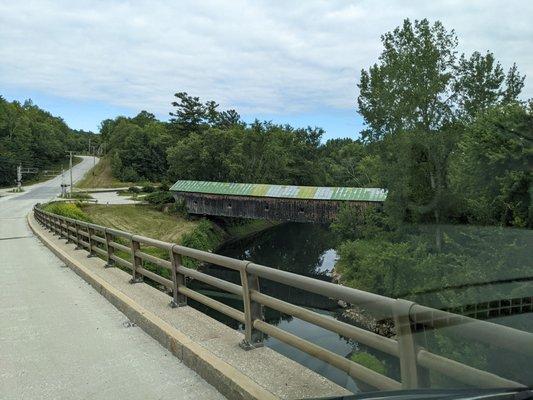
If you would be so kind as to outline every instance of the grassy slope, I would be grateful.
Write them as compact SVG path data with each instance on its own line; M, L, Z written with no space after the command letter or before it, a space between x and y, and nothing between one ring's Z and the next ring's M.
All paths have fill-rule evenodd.
M189 221L175 215L168 214L158 211L147 205L84 205L83 209L90 217L94 223L110 227L169 242L179 243L183 234L189 233L195 229L198 224L198 221Z
M81 188L103 188L124 187L131 186L135 183L129 182L122 182L112 176L111 169L111 160L107 157L102 157L95 167L90 170L83 179L79 181L76 187Z

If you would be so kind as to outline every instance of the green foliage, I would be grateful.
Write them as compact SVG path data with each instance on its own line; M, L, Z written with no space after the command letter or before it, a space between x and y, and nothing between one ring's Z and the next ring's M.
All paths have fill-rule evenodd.
M114 175L121 180L135 182L144 180L153 181L157 181L166 172L167 166L165 154L167 148L170 142L170 137L164 124L160 122L149 122L143 121L140 126L132 121L136 119L128 120L121 117L116 120L106 124L106 134L109 138L109 147L111 151L112 170Z
M386 375L387 369L385 364L375 356L367 352L362 351L354 353L350 356L350 360L355 362L380 374Z
M144 185L143 187L142 185L141 191L144 193L152 193L157 190L156 189L154 186L150 185Z
M358 100L359 111L364 118L369 128L364 134L364 139L372 141L381 139L387 135L408 130L420 130L427 131L439 129L451 116L452 111L449 96L451 90L457 40L454 31L448 32L440 22L430 23L425 19L412 21L405 19L402 26L384 34L381 39L384 49L379 58L379 64L375 64L367 71L363 69L359 85L360 93Z
M451 185L455 195L462 203L463 210L469 222L481 224L499 224L521 227L533 227L532 208L530 190L533 181L530 167L533 161L533 148L531 144L533 137L533 117L531 111L516 103L512 103L508 105L488 110L467 126L458 146L458 150L454 156L451 166Z
M373 238L381 235L385 232L389 232L395 228L390 217L380 209L372 207L367 209L354 206L343 206L340 210L335 219L330 226L331 230L335 233L340 240L353 240L363 238Z
M525 81L514 64L506 74L492 53L456 56L457 40L454 31L447 31L440 22L430 23L426 19L419 21L404 20L403 25L382 36L383 50L377 63L361 73L358 106L367 126L362 138L373 145L365 148L379 162L370 165L370 179L389 190L386 211L399 222L427 222L438 223L467 220L478 223L496 223L519 226L531 226L531 196L527 195L532 176L526 165L531 164L531 111L516 101ZM436 242L440 243L443 239L437 235ZM366 156L358 155L360 161Z
M171 131L180 137L185 137L192 133L203 133L207 127L212 127L224 129L243 125L237 112L233 109L221 112L217 110L219 105L213 101L209 101L202 103L198 97L190 96L185 92L179 92L174 95L177 100L171 103L175 108L175 112L170 112L171 117L170 124Z
M192 248L205 251L212 251L220 242L222 237L222 233L214 227L212 223L206 219L202 219L196 228L191 232L184 234L181 239L181 245ZM200 263L200 261L185 257L182 264L189 268L197 268Z
M88 132L71 130L60 117L56 117L34 105L30 99L22 104L16 101L9 102L0 96L0 186L14 185L16 178L16 168L20 163L25 167L37 168L42 171L53 166L57 168L59 162L66 160L67 151L71 150L81 152L88 149L88 143L92 138L92 144L98 144L99 140L98 136ZM24 180L28 179L29 175L25 175Z
M494 227L481 227L448 225L444 226L412 225L394 229L387 225L381 232L375 227L372 234L345 241L338 247L339 259L335 268L342 276L342 281L350 286L392 297L409 297L435 307L447 307L476 303L479 290L487 290L467 286L471 283L488 282L529 276L531 264L528 244L533 238L533 233L529 230ZM496 299L500 289L502 298L508 297L508 288L494 286L493 293ZM437 229L441 231L443 242L439 250L434 242L434 236ZM426 292L435 294L421 295ZM462 287L455 291L454 287Z
M172 203L175 201L173 196L171 192L167 191L155 191L151 193L150 193L144 197L145 198L143 199L149 203L156 205L161 205L165 204Z
M318 184L323 175L319 161L319 149L322 132L320 129L303 129L295 130L289 127L257 122L252 127L234 126L228 129L209 128L201 134L193 133L178 142L168 150L169 180L185 179L246 182L263 182L285 184Z
M83 221L88 222L92 222L90 217L85 213L83 211L78 205L74 203L58 202L54 202L43 205L43 210L66 217Z

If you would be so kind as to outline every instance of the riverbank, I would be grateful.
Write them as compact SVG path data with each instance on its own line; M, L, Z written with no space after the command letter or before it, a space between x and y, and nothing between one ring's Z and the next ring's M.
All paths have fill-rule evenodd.
M156 239L206 251L213 251L230 242L253 236L280 224L279 222L275 222L255 220L244 220L234 221L209 219L183 215L179 212L172 211L170 207L164 207L162 212L160 207L147 204L72 204L68 205L48 205L54 209L49 211L72 217L87 220L97 224L149 237Z

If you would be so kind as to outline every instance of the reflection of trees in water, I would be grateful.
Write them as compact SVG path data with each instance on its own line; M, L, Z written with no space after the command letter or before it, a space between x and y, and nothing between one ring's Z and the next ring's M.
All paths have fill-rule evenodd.
M407 269L404 295L418 302L439 308L469 304L500 298L519 297L532 293L532 281L521 281L502 283L497 281L519 278L531 273L531 249L532 231L489 227L443 226L442 231L444 239L442 250L438 253L432 246L434 235L431 226L413 226L395 241L411 244L413 264L403 266ZM259 264L321 279L329 279L326 274L319 272L324 252L335 246L333 235L320 225L285 224L257 236L229 245L219 250L221 255L250 260ZM436 353L508 378L528 382L528 360L524 357L467 340L461 337L455 338L441 332L426 331L424 345ZM334 318L341 319L335 303L329 299L267 280L261 278L261 291L291 303L308 307L334 310ZM329 340L346 342L355 349L374 355L385 362L390 376L399 376L398 360L333 332ZM532 319L525 314L493 321L531 332ZM202 270L210 274L240 285L240 275L234 271L213 266L205 266ZM242 329L239 323L221 314L200 305L202 311L236 329ZM274 325L292 318L273 310L265 309L266 321ZM432 378L432 385L452 387L459 384L441 376ZM236 308L242 309L242 301L223 297L216 299ZM376 271L376 264L371 262L373 273L382 275L388 271ZM374 256L382 256L382 245L377 245ZM485 285L476 285L491 280L495 282ZM383 242L391 239L384 237Z
M330 279L326 272L320 270L325 252L335 246L334 235L324 226L312 224L287 223L268 230L258 235L240 240L221 247L216 253L233 258L249 260L259 264L303 275L326 280ZM301 306L328 309L336 308L336 301L296 288L291 287L264 279L260 279L261 292ZM240 276L238 272L214 265L205 265L201 267L201 271L208 274L233 283L240 284ZM207 285L195 282L198 288L209 289Z
M234 329L241 331L244 331L244 326L240 322L233 319L222 313L221 313L191 299L189 299L188 304L194 308ZM273 325L277 325L282 321L292 321L293 317L271 309L265 307L264 311L265 321ZM203 293L212 298L238 310L243 311L243 304L241 300L224 295L218 296L217 297L216 292L211 291L208 293ZM198 288L194 288L194 290L198 290Z
M322 256L325 251L335 247L334 235L325 227L317 224L309 224L287 223L268 230L259 235L241 240L222 247L217 253L230 257L249 260L263 265L308 276L326 275L319 270L323 260Z

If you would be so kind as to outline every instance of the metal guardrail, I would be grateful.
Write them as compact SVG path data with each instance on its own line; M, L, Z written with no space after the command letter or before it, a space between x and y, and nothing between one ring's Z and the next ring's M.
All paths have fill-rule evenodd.
M427 307L402 299L394 299L264 266L149 238L118 230L61 216L44 211L38 205L33 210L37 221L62 238L89 252L89 257L97 254L107 261L106 268L118 265L132 271L131 283L142 282L143 276L158 283L172 291L171 307L186 306L188 297L245 324L244 339L240 346L247 351L263 345L263 334L268 335L315 357L345 372L354 378L378 389L391 390L425 387L428 383L429 371L434 371L466 384L478 387L498 388L503 387L524 387L525 385L432 353L418 343L414 329L415 325L431 328L442 328L459 335L518 353L533 356L533 334L508 327ZM401 382L397 381L265 322L263 314L264 306L321 327L380 351L399 358ZM265 294L260 291L259 279L266 279L362 307L380 317L393 318L396 330L396 340L359 328ZM183 266L182 257L188 257L240 272L241 286ZM241 297L244 305L244 312L202 294L186 286L188 277ZM171 280L143 268L143 261L149 262L171 271ZM142 251L142 246L154 247L168 252L170 261L159 258ZM128 255L129 260L118 256L117 251Z

